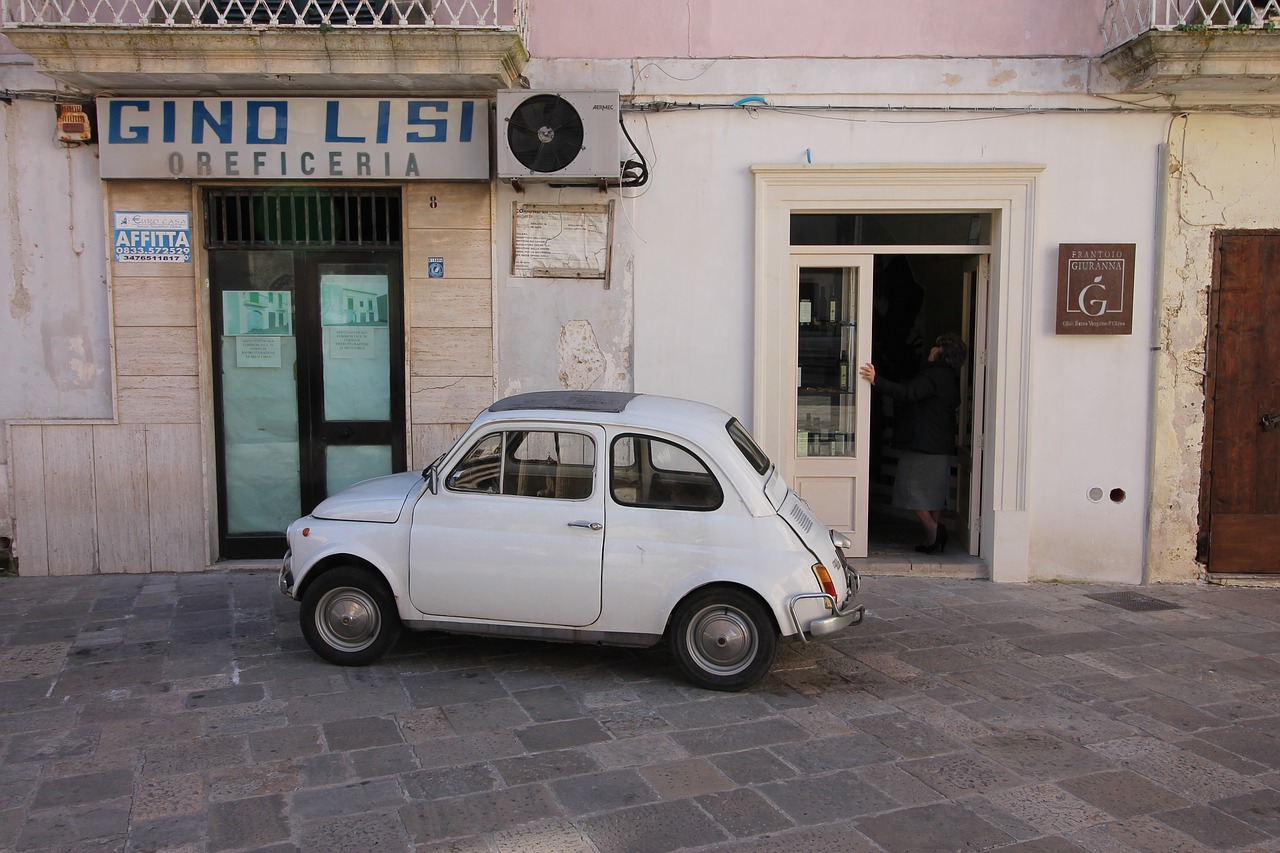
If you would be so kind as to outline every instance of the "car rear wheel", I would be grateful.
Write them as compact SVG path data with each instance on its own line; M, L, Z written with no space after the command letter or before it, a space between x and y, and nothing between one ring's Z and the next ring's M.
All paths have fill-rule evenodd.
M344 565L328 571L311 583L303 597L300 615L301 628L308 643L318 655L332 663L349 666L363 666L374 662L393 646L399 635L401 627L393 598L382 579L370 571Z
M771 667L777 651L777 632L768 613L758 600L739 589L720 588L696 593L683 601L676 611L670 634L671 650L685 675L696 685L712 690L733 691L745 689L758 681Z

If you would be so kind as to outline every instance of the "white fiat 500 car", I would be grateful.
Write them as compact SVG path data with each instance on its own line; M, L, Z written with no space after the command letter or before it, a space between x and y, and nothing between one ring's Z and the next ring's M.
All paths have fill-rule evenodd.
M299 601L302 632L317 655L339 665L368 665L393 646L402 627L469 634L645 647L666 641L684 674L699 687L740 691L769 671L781 636L809 640L861 622L864 608L855 601L860 579L844 560L845 537L826 528L790 489L742 425L721 409L687 400L619 392L537 392L505 398L481 413L450 450L424 470L363 481L329 498L291 525L279 583L284 594Z

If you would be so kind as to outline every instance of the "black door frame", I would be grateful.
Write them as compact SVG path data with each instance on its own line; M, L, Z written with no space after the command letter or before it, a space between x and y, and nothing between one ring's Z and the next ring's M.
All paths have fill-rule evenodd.
M306 211L293 217L298 227L262 222L261 207L228 228L230 217L217 215L227 203L214 191L206 196L211 339L218 559L276 559L286 551L284 531L229 535L221 339L223 290L245 289L247 281L218 281L216 255L223 252L286 251L293 255L291 286L294 336L297 349L296 373L300 514L307 514L327 496L326 447L348 445L390 445L393 471L405 471L407 458L405 299L399 192L380 188L363 193L338 188L294 189L277 189L285 199L307 195L327 211L321 223ZM323 330L321 325L320 266L337 263L356 267L377 265L388 277L388 315L390 406L388 421L324 421ZM254 191L256 201L271 197L272 187ZM368 214L371 197L376 208L374 217ZM296 203L287 199L279 208Z

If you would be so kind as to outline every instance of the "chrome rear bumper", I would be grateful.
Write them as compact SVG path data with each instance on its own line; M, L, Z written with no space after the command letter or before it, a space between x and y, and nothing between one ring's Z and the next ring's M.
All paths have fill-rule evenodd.
M816 592L800 594L792 597L789 604L789 612L796 632L804 642L808 642L810 636L815 637L826 636L852 625L857 625L863 620L865 613L865 605L853 604L852 593L846 601L844 610L829 594ZM807 635L796 613L796 606L801 600L824 599L832 609L832 615L816 618L809 623Z
M789 611L794 628L802 641L808 642L809 636L815 637L826 636L852 625L860 624L865 615L865 606L854 602L860 590L860 575L849 566L841 551L837 551L839 564L845 574L847 596L842 606L829 594L821 592L799 594L792 597L789 603ZM801 601L811 599L824 599L832 615L816 618L808 624L808 637L796 613L796 606Z

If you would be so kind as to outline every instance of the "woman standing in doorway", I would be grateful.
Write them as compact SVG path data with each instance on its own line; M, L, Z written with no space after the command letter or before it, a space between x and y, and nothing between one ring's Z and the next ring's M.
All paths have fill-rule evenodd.
M859 374L877 389L899 403L894 412L894 443L901 451L894 482L893 506L914 511L924 531L925 541L915 549L926 554L942 553L949 537L940 520L948 496L951 458L955 450L956 410L960 402L959 370L967 356L967 346L955 333L945 333L937 338L921 371L910 381L898 382L877 376L874 364L864 364Z

